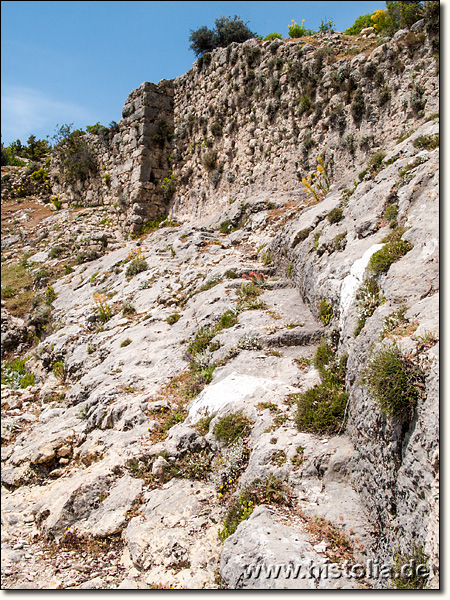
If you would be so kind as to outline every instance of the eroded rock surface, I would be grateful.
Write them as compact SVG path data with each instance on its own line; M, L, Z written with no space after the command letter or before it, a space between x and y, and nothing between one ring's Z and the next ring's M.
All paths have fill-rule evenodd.
M339 98L332 95L326 130L321 131L320 148L330 140L336 151L331 186L326 195L314 199L306 193L293 166L300 151L278 135L276 156L265 171L269 143L262 131L242 122L236 151L243 168L238 172L233 158L231 126L220 140L220 154L230 155L230 169L215 182L200 168L201 154L195 142L190 155L182 142L175 157L181 186L170 204L171 219L150 233L130 239L122 227L128 222L136 232L145 220L141 206L158 192L128 155L112 180L112 191L85 183L94 207L72 210L68 190L61 210L30 223L25 236L8 235L3 248L7 266L24 259L38 299L25 316L17 304L2 312L2 346L8 358L24 357L30 385L24 389L12 375L2 391L2 565L5 589L349 589L393 587L389 579L320 576L329 562L363 562L375 558L391 564L397 550L407 558L415 546L422 548L431 572L429 586L438 587L439 545L438 480L439 251L438 247L439 125L434 111L438 94L428 45L418 50L417 69L402 42L408 31L377 49L367 31L364 53L326 65L324 90L338 84L332 65L345 81L352 70L358 84L377 95L367 74L368 65L386 59L385 75L393 70L395 47L407 65L392 93L391 117L380 104L376 114L394 127L380 135L378 161L358 177L358 169L369 160L365 147L375 148L372 121L365 121L353 164L348 161L339 129ZM424 372L419 401L410 421L395 420L381 411L361 377L374 351L393 343ZM318 387L324 378L315 354L324 337L339 358L348 355L344 385L348 398L335 426L321 431L299 425L297 402L301 393ZM405 123L400 104L414 72L427 89L427 117L411 114L416 130L397 142ZM123 121L131 125L146 116L157 94L172 95L173 86L163 82L159 87L142 87L128 99ZM197 77L194 70L174 83L177 141L189 128L188 103L179 96ZM388 244L393 231L407 250L382 272L370 272L371 259ZM379 299L362 318L361 284L372 275L377 280ZM274 43L263 46L261 70L278 51L286 57L298 52L298 43ZM133 197L119 219L113 219L112 200L122 185ZM131 153L139 128L132 135L122 130L111 143ZM226 78L227 52L221 49L213 53L218 78ZM231 51L240 62L260 47L253 41ZM242 430L235 440L222 424L240 414ZM199 77L207 93L213 93L213 70L207 67ZM300 50L305 68L312 68L315 45ZM226 538L230 507L243 507ZM344 53L347 41L337 37L327 40ZM101 146L107 166L114 167L107 145ZM317 567L301 576L298 565ZM43 265L57 273L51 284ZM155 133L150 126L138 135L148 137ZM73 246L78 260L68 263ZM168 175L165 162L159 175Z

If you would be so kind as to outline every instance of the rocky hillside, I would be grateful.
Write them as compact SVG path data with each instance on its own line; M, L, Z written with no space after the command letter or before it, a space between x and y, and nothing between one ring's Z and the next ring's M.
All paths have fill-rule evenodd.
M439 99L437 63L421 21L390 39L380 41L372 31L360 36L330 34L301 41L248 42L215 51L196 63L189 73L171 82L144 84L130 95L116 131L85 137L95 168L74 182L57 153L43 176L28 187L27 168L2 167L2 429L3 588L12 589L334 589L439 587L438 442L439 280ZM399 569L412 561L426 569L410 577ZM381 573L353 565L388 565Z

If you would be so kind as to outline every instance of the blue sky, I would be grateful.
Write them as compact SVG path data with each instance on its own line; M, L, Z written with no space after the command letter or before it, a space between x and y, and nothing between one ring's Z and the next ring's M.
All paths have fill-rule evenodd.
M71 123L80 128L99 122L105 125L120 120L122 107L129 93L144 81L156 82L183 74L192 67L196 57L189 47L189 33L203 25L213 28L215 18L221 15L230 16L239 15L255 33L263 35L276 31L287 37L292 18L299 23L305 18L305 27L317 29L321 21L332 19L339 32L353 24L357 16L385 7L385 1L316 1L312 2L268 1L231 2L137 1L2 1L1 28L1 107L2 142L6 145L19 138L24 143L31 133L42 139L54 133L57 124Z

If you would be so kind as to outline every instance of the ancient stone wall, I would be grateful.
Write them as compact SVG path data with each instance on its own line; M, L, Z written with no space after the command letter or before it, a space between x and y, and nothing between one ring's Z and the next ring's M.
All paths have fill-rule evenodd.
M162 192L161 185L170 173L171 137L173 129L173 92L171 82L163 81L158 84L144 83L129 95L123 108L123 117L119 123L117 133L101 136L92 134L84 136L95 158L97 169L86 178L78 180L74 183L65 181L59 164L53 164L52 177L53 192L63 204L85 206L108 205L121 224L123 229L132 233L139 231L144 223L167 212L167 195Z
M333 182L341 182L366 166L372 156L415 128L429 115L438 111L438 70L431 45L419 22L413 31L401 30L390 40L381 40L375 35L357 38L338 33L286 41L260 42L251 40L206 54L184 76L157 84L144 83L130 94L124 106L118 133L109 139L87 136L99 163L97 174L73 185L54 183L54 189L64 202L72 204L108 204L126 231L137 232L146 221L169 210L176 218L203 219L220 212L231 203L255 196L298 199L305 195L301 179L316 169L316 156L323 155Z
M220 211L230 203L260 194L272 199L283 197L294 200L305 195L301 179L315 169L317 155L323 155L333 182L339 182L366 168L369 158L421 123L424 116L438 111L438 75L432 49L419 23L415 31L401 30L390 40L381 40L375 35L357 38L338 33L287 41L259 42L252 40L217 50L199 60L189 72L174 80L175 102L174 174L176 178L176 190L171 209L176 216L201 218Z

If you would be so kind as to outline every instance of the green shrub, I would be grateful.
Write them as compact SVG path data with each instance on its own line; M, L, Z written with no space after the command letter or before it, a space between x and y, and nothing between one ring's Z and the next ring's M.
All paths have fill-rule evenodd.
M220 318L217 326L220 330L230 328L237 324L238 323L238 319L236 313L232 311L226 311Z
M391 227L393 228L397 226L398 206L397 204L388 204L385 208L383 212L383 219L384 219L389 222Z
M393 576L392 583L396 589L425 589L430 574L428 566L428 558L425 554L422 547L414 544L411 554L404 554L397 550L395 551L394 555ZM404 569L404 565L411 565L412 568ZM434 4L434 2L429 2L429 4Z
M223 280L221 276L220 275L216 275L209 279L198 288L197 293L200 293L211 289L222 282Z
M214 122L211 126L211 132L213 136L218 137L222 136L222 131L223 133L222 127L219 122Z
M167 219L167 215L160 215L160 216L153 220L149 221L142 225L141 229L140 230L139 235L142 235L150 233L160 228Z
M356 295L358 323L354 331L355 338L363 329L368 318L372 316L376 309L383 301L377 281L372 277L365 280L358 289Z
M209 327L200 327L196 333L193 340L189 344L187 349L189 356L194 356L199 353L204 352L208 347L210 343L215 336L217 332L213 328Z
M6 360L1 362L1 385L7 385L15 389L24 389L27 387L34 385L34 375L26 370L25 365L25 359L17 359L11 362Z
M191 30L189 41L191 42L190 47L198 58L208 52L220 47L226 47L234 42L241 43L256 36L248 27L248 26L237 14L233 18L221 16L215 20L215 27L212 31L205 26L201 27L195 31Z
M45 301L47 304L51 304L57 297L57 295L53 287L49 285L48 285L45 290Z
M51 274L45 267L42 268L37 270L33 275L33 283L34 285L39 287L42 283L50 278Z
M172 325L176 323L181 318L181 314L177 313L173 313L166 318L166 322L170 325Z
M419 116L421 116L424 110L426 103L426 99L424 99L425 89L423 86L415 84L410 96L410 105L413 111Z
M65 380L67 375L67 372L64 364L62 361L58 361L54 363L52 367L52 371L55 377L60 380L62 384Z
M278 33L274 32L273 33L269 33L263 40L264 41L272 41L276 39L283 39L282 35Z
M60 171L60 178L67 182L71 183L79 180L84 181L91 175L97 173L98 169L95 156L92 150L87 143L85 133L81 130L72 130L72 124L60 126L53 137L54 144L53 149L53 154L57 161Z
M413 147L421 149L432 150L439 146L439 134L435 135L424 135L420 136L414 140Z
M12 298L17 295L17 291L13 288L10 286L3 286L2 284L1 289L1 299L8 299Z
M347 231L345 231L335 236L333 240L333 250L338 251L342 251L345 249L346 245Z
M356 19L354 24L350 27L345 30L346 35L357 35L364 29L368 27L373 27L374 23L371 18L372 15L368 13L360 16Z
M395 239L387 243L386 243L384 247L374 253L371 257L368 264L367 269L377 274L386 273L392 264L397 261L413 248L411 243L401 239Z
M377 103L378 107L384 106L391 98L391 93L387 85L385 85L379 92Z
M321 299L320 303L319 304L319 317L325 325L329 324L333 317L333 309L331 304L325 299Z
M312 107L311 101L308 94L306 93L300 98L299 103L299 113L300 117L301 115L310 111Z
M358 123L362 120L366 109L364 99L364 93L359 87L354 94L352 103L350 109L352 115L355 122Z
M335 224L339 222L343 219L343 208L341 207L337 207L333 209L327 214L327 218L330 223L331 224Z
M303 393L299 399L297 404L298 408L297 412L296 421L299 430L317 433L331 434L337 432L342 421L347 401L347 393L338 387L329 387L326 383L321 383Z
M245 416L240 413L232 413L221 418L215 425L213 429L213 433L216 438L228 445L234 442L239 438L245 437L250 433L252 422Z
M332 19L327 21L321 20L321 22L318 29L319 33L332 32L334 32L335 28L335 24Z
M389 347L383 347L372 355L368 365L363 374L363 381L370 393L377 402L383 412L394 418L410 418L413 414L421 393L418 386L423 386L424 375L420 368L404 355L396 345Z
M322 382L300 394L294 394L290 397L297 402L296 424L299 430L308 432L330 434L338 432L342 426L348 397L345 386L347 356L343 355L338 359L335 352L327 342L322 342L318 348L314 360L314 365L321 375Z
M377 152L373 155L371 157L368 162L368 167L370 171L371 174L373 175L379 172L383 165L384 157L385 159L386 153L381 151Z
M49 173L48 169L41 168L33 172L30 176L30 179L34 181L40 181L45 182L48 178L48 173Z
M113 313L112 309L107 302L107 297L103 294L94 294L93 298L96 305L96 307L100 320L105 323L112 317Z
M57 258L64 252L64 248L60 246L54 246L48 253L48 257L54 259L52 258Z
M128 301L125 301L122 307L122 315L124 316L131 315L136 313L136 310L130 300L126 300Z
M416 22L422 18L424 13L423 9L422 2L412 1L403 1L394 1L386 2L387 10L383 11L380 17L376 22L377 33L386 36L393 36L395 32L401 29L410 28ZM373 14L375 16L382 11L377 11ZM433 2L426 2L423 4L433 4Z
M213 150L208 150L204 155L202 159L202 163L204 167L207 171L211 171L216 168L217 160L217 151Z
M304 36L311 35L314 33L311 29L307 29L304 27L305 19L302 20L302 25L297 24L294 20L291 21L292 25L288 25L288 32L290 38L299 38Z
M121 342L120 347L126 347L132 343L132 340L129 338L127 338Z
M175 192L176 188L176 178L171 170L168 176L168 177L163 178L160 185L163 195L164 200L167 202L172 198Z
M140 257L132 260L127 267L126 272L126 277L130 278L141 272L148 270L149 267L147 262L144 258Z
M219 538L224 541L235 532L240 523L247 519L252 513L255 507L261 504L276 505L292 505L291 495L285 483L280 478L276 478L271 473L267 478L255 480L244 488L237 499L234 500L228 510L223 524L223 528L219 531Z
M334 359L335 353L329 343L324 340L320 344L317 349L313 361L314 366L320 373L324 373L327 365Z

